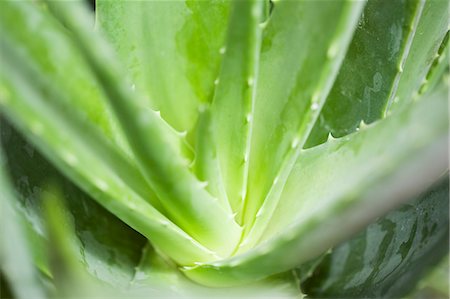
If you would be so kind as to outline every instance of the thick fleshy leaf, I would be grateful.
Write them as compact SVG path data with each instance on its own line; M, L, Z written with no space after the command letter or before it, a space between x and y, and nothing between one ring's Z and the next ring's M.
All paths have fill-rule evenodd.
M86 120L94 124L101 131L103 135L128 152L127 144L114 119L105 99L98 86L97 82L80 54L76 49L75 45L67 35L67 30L52 18L44 8L40 9L35 5L17 3L12 4L5 0L0 11L0 25L3 29L2 34L3 38L9 38L11 43L32 61L45 77L64 91L67 100L73 108L78 110L82 113ZM70 69L70 76L67 75Z
M206 107L199 112L199 118L195 133L195 149L196 157L191 169L199 179L207 184L206 188L213 196L217 197L220 205L230 213L233 213L231 207L226 191L222 174L216 152L212 125L211 112L210 108Z
M341 249L326 251L429 186L444 171L448 171L448 104L444 102L446 90L416 102L425 93L433 90L447 67L448 36L442 43L447 28L443 17L449 6L444 0L371 1L357 29L356 23L366 1L265 1L263 25L237 16L252 16L248 1L235 1L243 9L231 14L229 36L244 35L223 48L230 1L100 1L99 25L113 44L112 48L92 27L92 19L73 1L48 1L48 6L41 2L5 1L6 12L0 12L0 38L2 65L0 72L0 112L60 170L49 176L30 161L39 156L29 144L11 148L4 140L16 188L22 193L18 210L25 216L25 229L35 263L47 279L64 279L67 271L59 272L58 267L49 267L46 245L55 245L51 253L62 258L68 244L60 241L72 233L64 230L65 212L45 203L55 197L54 189L48 189L47 178L55 179L68 201L67 215L74 220L80 250L56 261L66 268L71 255L81 259L92 274L120 288L112 293L100 287L82 295L139 298L153 294L160 297L239 296L251 297L278 296L277 287L290 292L311 273L321 281L305 285L311 293L323 291L323 273L314 272L328 267L332 254L343 254ZM360 131L336 141L330 136L327 143L304 152L303 148L314 125L323 125L320 111L332 88L347 49L355 27L358 32L352 42L368 40L370 51L354 54L351 45L346 59L358 57L348 74L366 68L354 90L349 76L347 92L358 90L366 97L339 123L340 112L329 117L344 134ZM404 214L418 210L401 209L386 216L400 228L391 231L396 237L379 256L385 258L399 246L401 256L407 244L422 245L427 254L416 260L419 250L406 253L404 264L385 259L369 270L380 271L367 290L381 293L386 288L373 286L391 269L389 294L400 294L404 283L413 282L422 269L406 273L404 269L425 267L439 256L430 234L430 243L416 242L412 233L417 224ZM253 86L262 78L260 107L248 109L249 87L243 95L237 93L241 85ZM242 294L226 289L214 291L193 284L174 270L179 266L193 280L212 286L246 285ZM376 121L388 100L391 116L368 127L358 123L367 109ZM261 58L263 73L255 67L258 45L252 39L260 28L265 29ZM388 59L382 73L382 87L377 91L379 76L370 77L367 66L381 64L381 55ZM153 246L147 245L136 263L145 238L106 211L104 207L149 239ZM235 211L239 211L239 195L247 200L242 213L235 215L228 204L228 191ZM382 37L389 41L375 43L377 36L368 33L387 27ZM260 114L257 134L250 129L256 116ZM241 229L234 219L246 224L244 238L240 241ZM290 269L306 262L304 271L291 273ZM85 283L69 279L83 292ZM66 78L70 68L77 68L73 78ZM353 272L339 277L355 281ZM216 143L223 161L217 164ZM418 212L415 218L425 223L425 216ZM247 169L251 167L250 183L247 189ZM243 242L237 253L233 251L237 242ZM43 217L50 236L42 229ZM167 294L160 293L167 288L177 289ZM152 109L162 109L162 117ZM115 109L110 114L107 102ZM195 164L191 145L195 146ZM47 207L44 217L40 207ZM384 95L374 98L371 92Z
M437 265L419 282L415 290L409 294L406 298L410 299L431 298L446 298L450 297L450 290L449 286L450 282L450 273L449 254L445 259L444 259Z
M278 231L287 226L295 219L303 221L316 211L329 208L340 201L352 200L363 189L371 190L371 182L383 181L386 174L409 163L413 165L417 156L418 148L423 148L424 152L433 150L437 152L448 147L448 123L446 95L448 91L447 83L442 83L438 91L425 95L409 109L405 109L393 117L381 120L374 126L369 125L352 134L340 139L330 138L328 142L320 146L304 151L297 162L296 166L283 191L283 195L267 229L263 240L275 235ZM448 169L448 158L444 156L436 156L431 165L423 166L442 170L438 175ZM426 177L424 172L423 188L434 181L435 176ZM418 191L422 191L417 185Z
M53 194L53 190L49 187L49 183L61 189L70 212L66 213L73 221L76 234L80 242L79 252L88 271L101 280L117 286L126 286L134 274L134 267L139 261L141 250L146 241L141 235L126 225L98 204L55 169L32 145L26 142L12 127L2 120L2 145L8 162L5 166L12 178L17 194L17 202L19 210L24 216L27 229L27 236L29 240L39 240L30 244L34 257L34 263L40 270L52 277L47 257L49 244L43 209L44 201L42 193Z
M2 215L0 222L1 231L0 238L0 269L2 273L2 297L8 294L3 294L3 274L17 299L25 299L30 298L43 299L46 297L46 293L41 285L39 284L37 272L33 265L31 245L25 236L23 224L21 220L23 216L16 208L16 202L14 196L14 192L7 176L3 152L0 148L0 188L2 192L0 199Z
M449 16L448 12L450 8L449 2L445 0L421 0L422 5L421 9L418 13L419 20L412 25L411 44L408 52L405 52L401 63L399 66L399 72L390 98L386 108L387 114L403 106L409 105L416 96L420 87L426 79L426 76L433 64L434 60L438 55L438 51L445 36L449 30Z
M239 287L225 288L211 288L199 285L190 280L179 271L176 266L156 252L149 246L144 250L142 259L136 269L135 277L131 283L127 298L147 296L151 292L160 292L165 290L167 298L256 298L285 298L298 299L302 297L298 295L300 291L295 275L291 271L270 277L265 280ZM159 298L166 298L162 294Z
M280 203L267 229L260 245L240 255L215 263L183 268L185 273L194 280L210 285L231 285L262 278L270 274L284 271L309 260L322 253L364 227L372 220L407 200L433 183L443 172L448 171L448 104L446 98L448 87L444 86L437 92L431 95L427 95L420 101L388 118L378 122L365 129L339 140L332 140L326 144L304 151L283 191Z
M128 157L123 154L114 143L109 142L107 130L100 122L105 118L111 118L109 114L101 116L105 109L104 104L98 108L95 103L102 100L90 94L77 94L86 88L79 76L89 81L94 81L93 77L75 50L71 49L73 45L63 30L50 16L34 5L16 3L18 4L5 3L1 12L7 14L9 18L15 18L14 26L5 19L0 28L2 35L2 46L12 48L15 54L9 55L6 48L2 50L3 58L15 72L24 72L23 64L27 68L32 69L30 76L36 76L41 86L36 82L32 84L34 89L51 89L52 91L42 90L45 95L44 101L48 107L42 107L50 115L55 114L52 120L55 127L59 127L61 120L70 124L72 131L65 132L77 143L85 143L90 145L90 149L100 157L136 192L159 208L159 204L155 196L144 179ZM77 69L81 74L74 73L74 77L61 74L68 68L72 68L71 64L77 65ZM1 73L7 82L12 77L7 74L8 68L6 64ZM34 16L38 25L28 24L26 16ZM56 53L54 43L61 47L60 51L65 53L61 57ZM90 109L97 110L99 115L89 114ZM49 66L48 56L52 56L52 62ZM39 130L40 125L36 122L35 129ZM90 88L99 94L95 86ZM66 155L75 155L75 153L66 153ZM67 156L68 160L76 158ZM25 44L24 40L31 41ZM77 129L77 125L83 127ZM55 106L52 111L51 105ZM94 106L89 108L89 104ZM15 86L20 83L16 82ZM52 92L53 96L49 96Z
M388 214L367 227L362 233L332 250L331 254L327 255L314 272L302 285L304 291L314 298L359 298L363 297L378 298L401 298L414 288L419 279L444 256L448 255L449 245L449 192L448 177L445 177L441 182L420 196L415 200Z
M96 6L98 25L112 43L119 56L126 64L129 73L137 89L141 90L147 95L146 104L154 109L160 110L162 117L179 131L186 131L192 129L196 122L198 105L211 102L214 89L214 82L218 76L221 57L219 49L223 46L231 1L226 0L212 1L120 1L98 0Z
M77 1L67 2L47 1L55 16L71 28L74 40L80 45L80 49L102 87L124 132L141 170L155 192L168 215L172 221L203 245L223 256L228 256L239 241L241 229L229 212L222 208L217 199L209 194L202 183L192 174L185 160L169 143L166 130L167 125L159 115L142 108L143 96L138 92L132 92L130 86L118 75L122 73L122 66L116 62L114 52L99 34L95 34L87 24L81 20L88 18L88 13L82 2Z
M448 76L449 72L449 65L448 63L450 38L450 31L448 31L437 53L436 54L432 64L425 78L420 87L419 94L421 94L433 89L439 84L443 76Z
M162 247L167 247L179 261L188 262L182 248L186 249L195 256L194 260L201 256L211 259L213 255L170 221L151 205L131 189L121 176L139 179L140 175L132 165L112 148L88 123L84 123L77 113L61 103L53 102L49 104L48 99L64 97L52 90L52 85L29 65L25 57L17 56L13 53L6 39L2 39L2 57L8 58L8 63L4 64L0 76L1 89L0 100L1 107L11 122L21 130L46 156L52 162L67 176L109 210L117 215L128 224ZM32 78L35 85L26 83L26 78ZM178 248L174 249L173 244L177 244ZM10 65L14 61L15 68Z
M210 119L212 127L211 131L213 144L209 144L217 158L218 167L221 173L217 174L213 171L207 171L214 176L218 176L222 178L227 197L234 212L240 211L243 206L244 199L246 195L251 132L255 90L261 40L261 26L263 11L263 1L259 0L252 1L236 1L232 5L224 56L222 62L221 70L217 80L217 85L211 107L211 114ZM202 157L198 157L198 162L203 164L210 163L209 159L202 161ZM209 168L206 164L201 168Z
M276 1L273 10L264 30L254 111L249 167L248 191L244 206L243 217L247 232L251 229L256 214L263 201L276 201L296 160L323 105L345 54L365 2L361 1Z
M341 137L355 131L359 128L361 121L367 124L383 117L389 101L396 96L396 91L405 61L411 55L417 59L428 59L436 53L446 29L443 22L447 15L444 6L446 1L434 0L395 1L369 0L359 21L358 26L344 61L325 105L306 145L308 147L325 142L329 133L336 137ZM411 90L418 90L418 85L413 85ZM412 46L412 43L420 43L421 46ZM407 100L408 95L402 95L403 99ZM422 28L424 24L429 24L427 28Z

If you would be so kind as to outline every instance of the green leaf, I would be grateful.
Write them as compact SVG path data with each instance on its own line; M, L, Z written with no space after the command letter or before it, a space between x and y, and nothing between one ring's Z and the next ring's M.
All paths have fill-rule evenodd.
M33 113L35 119L37 112L41 110L45 113L56 128L64 128L62 122L66 122L72 130L67 130L66 134L71 134L71 143L88 143L93 154L102 158L104 163L109 165L132 189L160 209L157 199L142 176L127 156L106 138L107 134L103 128L84 112L90 108L84 104L84 100L78 101L78 97L88 97L95 104L96 97L80 94L71 90L84 90L83 80L76 77L74 82L61 74L54 75L52 69L57 66L63 68L71 66L66 64L72 56L77 64L79 59L77 52L69 50L71 43L56 23L49 22L52 18L33 5L5 3L3 10L8 12L8 17L14 17L16 26L11 26L11 23L2 24L0 28L3 35L2 47L7 47L2 50L3 59L9 63L2 70L2 77L5 77L5 84L18 88L19 84L24 84L23 79L13 81L14 74L19 73L23 76L27 74L38 78L32 85L32 89L44 95L41 99L44 104L40 109ZM53 55L50 51L52 41L61 45L63 51L68 48L66 54L69 58ZM35 17L42 25L43 33L36 34L36 29L40 29L27 24L25 19L26 15ZM22 48L23 41L16 39L22 35L31 40L30 45ZM49 67L42 60L47 60L47 55L52 55L54 59L52 63L56 66ZM75 152L70 153L68 147L65 159L73 161ZM41 123L35 122L33 129L38 131L43 129ZM8 49L20 47L21 51L10 50L8 55ZM84 76L89 79L91 74L86 70ZM100 113L104 111L102 107L94 107ZM8 90L3 90L3 97L7 97ZM11 75L7 73L8 67L12 68ZM34 47L35 43L40 46L39 51ZM32 102L31 98L24 98L22 99Z
M291 272L284 273L280 275L273 276L258 282L240 287L224 288L211 288L199 285L190 280L177 270L176 266L161 256L160 253L154 251L151 247L147 247L143 253L143 257L136 270L136 274L134 279L127 294L129 299L134 297L141 298L151 293L160 295L156 292L166 293L167 298L270 298L284 298L299 299L299 288Z
M444 28L439 20L423 20L422 10L425 2L421 0L407 1L393 1L369 0L359 21L357 29L336 80L306 146L310 147L326 141L329 133L336 137L341 137L357 130L362 121L367 124L384 117L385 111L389 101L396 95L397 82L402 75L400 71L408 55L415 55L417 51L422 51L429 48L434 49L439 42ZM411 42L427 38L423 34L431 36L435 39L433 44L427 44L420 48L411 48ZM425 5L430 6L437 18L443 18L445 14L439 5L434 5L435 0L431 0ZM430 32L418 33L416 27L419 22L430 22L433 27ZM407 100L405 94L401 99Z
M444 82L437 91L423 96L419 101L393 116L379 121L341 139L330 138L327 143L303 152L298 161L284 189L278 206L265 233L264 239L276 235L279 230L287 226L295 219L307 219L316 212L324 208L331 209L334 204L338 205L358 199L358 194L364 190L375 190L373 184L379 182L385 182L387 174L398 171L409 164L412 168L421 158L428 159L425 153L435 151L437 155L431 164L427 164L428 174L423 168L424 182L405 192L415 196L414 188L419 192L436 178L447 169L447 157L441 153L448 145L448 118L446 114L448 106L446 99L448 87ZM404 181L399 178L400 182L409 185L410 181ZM413 174L405 177L412 180Z
M243 213L247 232L251 229L255 217L263 201L276 201L298 155L314 123L330 89L347 48L365 2L361 1L330 1L325 3L320 1L276 1L273 10L264 30L254 111L249 167L248 191Z
M23 55L28 57L47 79L57 85L59 89L64 91L66 100L83 115L84 119L95 125L103 135L129 153L124 137L118 127L115 119L111 117L112 113L107 105L107 102L90 70L80 53L76 50L76 46L67 35L67 30L52 18L47 11L29 3L9 3L13 1L4 1L0 13L0 26L2 30L2 38L7 38Z
M449 45L450 31L448 31L437 53L436 54L432 64L419 90L419 93L422 94L436 87L440 82L442 77L447 75L448 77L449 71L448 57L449 55Z
M418 283L417 287L407 298L413 299L424 298L429 298L433 296L445 298L449 297L449 284L450 278L449 267L450 269L449 260L449 256L447 253L447 257L442 260L438 265L434 266L434 268Z
M134 153L141 171L148 181L155 192L164 208L172 221L203 245L223 256L228 256L235 247L240 237L241 228L234 220L231 214L222 208L216 198L212 196L205 190L205 186L191 173L185 160L171 147L165 129L166 125L159 115L142 109L143 97L138 93L132 93L129 84L124 83L118 75L122 73L120 64L114 63L115 55L100 35L94 33L88 25L80 20L86 19L88 13L80 1L68 2L62 2L48 1L48 5L53 11L55 16L65 23L71 28L74 40L79 42L80 49L100 83L109 101Z
M132 165L123 158L86 123L82 122L82 118L77 118L77 113L55 102L50 105L47 100L53 98L62 98L52 88L51 84L45 81L45 77L37 75L35 71L31 69L25 57L15 56L7 42L3 38L1 55L6 55L9 61L15 61L17 69L6 63L2 69L8 71L0 74L2 91L0 95L0 103L10 120L62 171L109 210L117 215L128 224L151 239L161 247L168 247L169 252L174 253L174 258L188 263L193 261L186 260L187 255L182 252L184 248L198 258L204 259L212 254L172 223L131 189L119 175L124 175L128 180L140 177ZM27 77L32 78L37 86L30 85L25 83ZM178 248L174 248L172 244L177 244ZM22 71L22 76L16 72ZM83 166L90 165L89 169Z
M27 142L6 122L2 121L1 139L7 162L5 168L11 176L17 195L15 202L20 212L24 217L24 223L27 227L27 240L39 240L29 244L34 256L34 264L47 275L52 276L49 265L48 256L49 241L43 212L45 201L42 194L50 195L54 193L54 189L49 188L49 184L57 185L61 190L68 207L67 214L73 221L76 235L79 240L81 257L88 271L101 280L116 286L127 286L134 274L134 267L139 261L141 250L147 240L133 230L83 192L49 163L31 144Z
M80 246L77 242L74 232L74 229L64 205L62 193L55 185L49 185L50 193L43 192L43 217L45 220L45 224L49 239L48 245L48 251L50 258L50 265L57 295L64 298L74 298L86 296L88 294L89 284L95 283L87 274L81 262L79 251ZM80 287L74 290L71 286L74 284Z
M2 192L0 199L2 210L2 216L0 220L1 227L0 242L0 268L2 272L2 285L4 275L16 297L22 299L32 298L41 299L46 297L45 291L39 284L37 274L32 262L32 253L30 249L30 244L25 237L23 224L21 220L22 216L16 207L16 203L14 199L14 192L11 186L5 170L5 162L1 148L0 151L0 188Z
M274 3L273 11L264 30L255 107L249 166L248 193L245 201L243 214L247 232L252 235L251 239L256 241L264 227L254 223L256 215L263 201L270 202L275 206L283 187L312 128L329 92L345 54L365 2L361 1L279 1ZM266 209L268 218L273 211ZM251 246L253 241L246 243ZM253 232L248 232L254 228Z
M392 95L386 109L387 114L403 106L410 105L411 101L416 97L419 89L426 79L426 76L430 69L437 55L440 46L446 34L449 30L448 23L448 12L450 8L449 2L445 0L421 0L422 6L420 13L420 19L412 26L413 34L409 51L405 52L399 70L398 78L393 90Z
M146 105L161 111L161 116L179 131L188 131L194 127L197 119L197 110L199 105L211 102L214 89L214 82L218 75L221 57L219 49L223 46L231 1L119 1L99 0L96 5L97 19L100 28L111 42L120 57L126 64L128 72L137 88L146 94Z
M226 209L229 213L233 213L230 204L226 191L215 147L211 115L211 110L207 107L199 112L199 119L195 133L195 147L196 157L191 170L194 172L198 179L208 184L205 188L212 195L218 198L218 201L224 209Z
M448 104L446 100L448 86L441 86L438 92L426 96L420 101L384 120L377 122L365 129L339 140L333 140L323 145L304 151L300 157L284 189L280 202L260 244L253 249L229 259L197 266L184 268L186 275L196 281L209 285L231 285L259 279L274 273L282 272L311 259L352 235L371 221L426 188L448 169Z
M302 284L303 290L313 298L359 298L363 297L384 298L400 298L406 295L416 284L421 277L448 253L449 235L449 185L447 176L429 190L420 195L417 199L387 214L369 226L355 237L332 250L315 270L313 275Z
M263 1L259 0L252 1L237 1L232 4L231 13L220 74L216 82L217 85L211 107L211 131L213 143L209 145L216 156L220 173L218 174L213 171L208 171L214 176L218 176L222 178L227 197L234 212L241 211L246 193L246 181L248 174L248 165L253 111L258 63L261 41L261 26L263 10ZM206 161L198 160L202 164L211 163L208 158ZM197 159L203 159L200 155ZM202 168L208 168L205 164Z

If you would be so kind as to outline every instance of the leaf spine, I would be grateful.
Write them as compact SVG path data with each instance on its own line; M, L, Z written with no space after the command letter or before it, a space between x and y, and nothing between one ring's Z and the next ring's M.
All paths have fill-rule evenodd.
M209 183L207 182L209 181L200 181L199 184L200 189L203 189L207 187Z
M327 57L328 59L332 59L337 56L338 50L338 43L336 42L332 42L331 46L328 49L327 53Z
M338 138L335 138L332 134L332 132L329 132L328 134L327 141L333 141L337 139Z
M361 129L362 130L367 128L368 126L368 124L362 119L359 124L358 130L359 129Z
M315 111L316 110L319 108L319 104L317 102L313 102L311 106L311 110Z
M254 78L253 77L249 77L247 81L247 85L250 87L252 87L254 84Z
M249 113L245 116L247 117L245 118L247 123L250 123L252 120L252 115L253 114Z
M274 186L278 181L279 179L279 176L276 176L273 181Z
M177 132L177 135L182 138L185 138L187 135L187 131L185 130L186 131Z
M262 215L264 211L263 212L263 208L260 208L257 213L255 217L258 218L262 216L260 215Z
M297 137L296 137L292 140L291 147L291 148L295 148L299 145L300 139Z

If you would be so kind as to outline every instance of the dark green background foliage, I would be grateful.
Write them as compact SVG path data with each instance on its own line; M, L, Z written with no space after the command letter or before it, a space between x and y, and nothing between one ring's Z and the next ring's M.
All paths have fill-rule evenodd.
M56 185L61 189L68 208L66 216L73 222L76 234L80 242L80 254L90 272L101 279L112 282L118 285L124 285L126 280L134 276L134 267L138 264L142 250L147 240L98 204L51 165L32 145L25 141L21 135L2 118L0 123L1 129L1 144L7 158L9 171L12 181L19 195L20 203L19 209L26 215L24 223L38 265L44 274L49 274L50 268L48 257L49 245L46 239L46 225L43 213L43 195L47 192L52 192L51 186Z
M326 298L346 297L350 298L397 298L406 295L414 285L448 253L449 235L449 186L448 177L444 177L442 181L410 203L404 205L400 208L379 219L349 241L336 247L331 253L327 255L314 271L313 275L302 284L304 291L313 297Z

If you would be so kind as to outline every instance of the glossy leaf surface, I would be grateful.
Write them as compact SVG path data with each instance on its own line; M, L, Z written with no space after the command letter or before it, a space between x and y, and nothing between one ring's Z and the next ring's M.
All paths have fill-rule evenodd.
M314 272L302 285L304 291L314 298L334 298L338 297L353 298L369 297L378 298L399 298L405 296L414 286L420 278L444 256L448 254L449 234L449 199L448 176L438 184L413 201L386 215L367 227L364 231L345 243L338 246L327 255Z
M427 187L447 170L448 133L447 102L444 96L448 90L446 84L436 93L427 95L421 100L395 116L379 122L359 132L338 140L331 140L326 144L306 151L301 156L295 169L283 192L283 196L260 245L243 254L224 261L192 267L185 268L186 275L205 284L236 284L286 270L294 264L305 262L324 252L336 242L341 241L368 224L370 220L376 218ZM428 147L430 140L436 140L432 147ZM386 150L384 142L389 142L390 147ZM319 188L325 184L330 188ZM414 133L414 140L408 137ZM371 157L369 164L366 154ZM428 165L421 170L422 165ZM370 177L365 174L371 172Z

